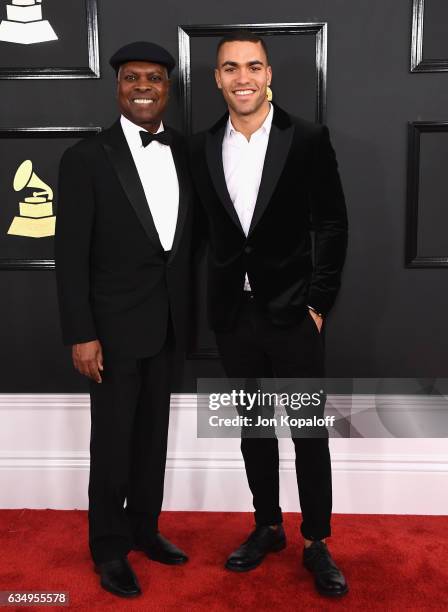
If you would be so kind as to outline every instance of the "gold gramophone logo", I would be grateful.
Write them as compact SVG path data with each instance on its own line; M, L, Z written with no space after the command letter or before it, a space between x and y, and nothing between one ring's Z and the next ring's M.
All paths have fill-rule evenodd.
M25 160L19 167L16 172L13 185L15 191L18 192L26 188L35 189L30 197L25 197L19 204L20 215L14 218L8 231L9 235L37 238L49 237L55 235L55 228L56 218L53 214L53 190L33 172L33 165L31 160Z
M0 41L22 44L31 44L55 40L59 39L48 20L43 19L42 10L42 0L12 0L6 5L7 19L0 22Z

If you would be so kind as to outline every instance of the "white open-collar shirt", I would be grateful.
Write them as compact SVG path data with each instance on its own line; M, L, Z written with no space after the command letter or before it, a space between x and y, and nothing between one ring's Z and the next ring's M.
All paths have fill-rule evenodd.
M273 107L270 103L270 110L265 120L258 130L252 134L249 142L244 135L235 129L229 116L222 144L222 155L225 178L229 194L239 218L242 228L247 237L254 211L260 185L273 117ZM248 278L246 273L244 286L244 290L250 290Z
M152 217L162 245L165 251L169 251L172 247L177 222L179 202L179 187L176 169L170 147L154 141L143 148L140 132L144 129L133 123L122 115L120 120L123 131L139 175ZM165 131L162 121L156 133Z

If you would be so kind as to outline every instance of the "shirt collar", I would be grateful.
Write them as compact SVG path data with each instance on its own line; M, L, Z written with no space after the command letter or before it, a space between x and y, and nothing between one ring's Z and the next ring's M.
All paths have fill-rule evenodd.
M273 119L273 105L269 102L270 110L263 123L260 127L255 133L260 132L258 131L264 130L269 135ZM227 124L226 129L226 136L227 138L234 134L238 134L239 133L234 127L232 123L230 115L229 115Z
M121 115L120 120L121 125L126 138L131 140L131 142L137 145L142 146L140 131L144 131L144 129L129 120L123 115ZM162 121L156 133L163 132L165 128L164 126Z

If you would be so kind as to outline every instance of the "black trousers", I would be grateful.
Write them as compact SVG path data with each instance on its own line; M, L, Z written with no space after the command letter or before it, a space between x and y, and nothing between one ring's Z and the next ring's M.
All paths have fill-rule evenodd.
M292 378L312 378L324 376L324 354L322 338L311 316L307 315L293 327L275 327L260 310L251 294L245 293L242 306L235 327L230 331L216 333L218 349L228 378L259 378L263 377ZM320 540L332 534L330 524L332 504L331 463L327 437L314 438L294 437L293 441L295 448L295 463L302 515L301 532L304 537L311 540ZM278 441L274 434L271 438L242 437L241 445L248 481L253 497L256 525L273 525L282 522L282 514L279 502L279 464Z
M99 563L125 556L136 543L142 544L156 533L158 520L162 505L169 419L170 391L174 358L174 346L172 330L170 324L167 339L161 351L154 356L141 359L104 357L103 383L99 384L92 381L90 385L91 409L90 474L89 487L89 545L94 562Z

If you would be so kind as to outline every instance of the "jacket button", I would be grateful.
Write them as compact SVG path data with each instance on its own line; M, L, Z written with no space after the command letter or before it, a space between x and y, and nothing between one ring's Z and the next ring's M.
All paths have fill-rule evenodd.
M253 250L253 247L249 246L246 246L244 250L244 251L246 254L250 254Z

